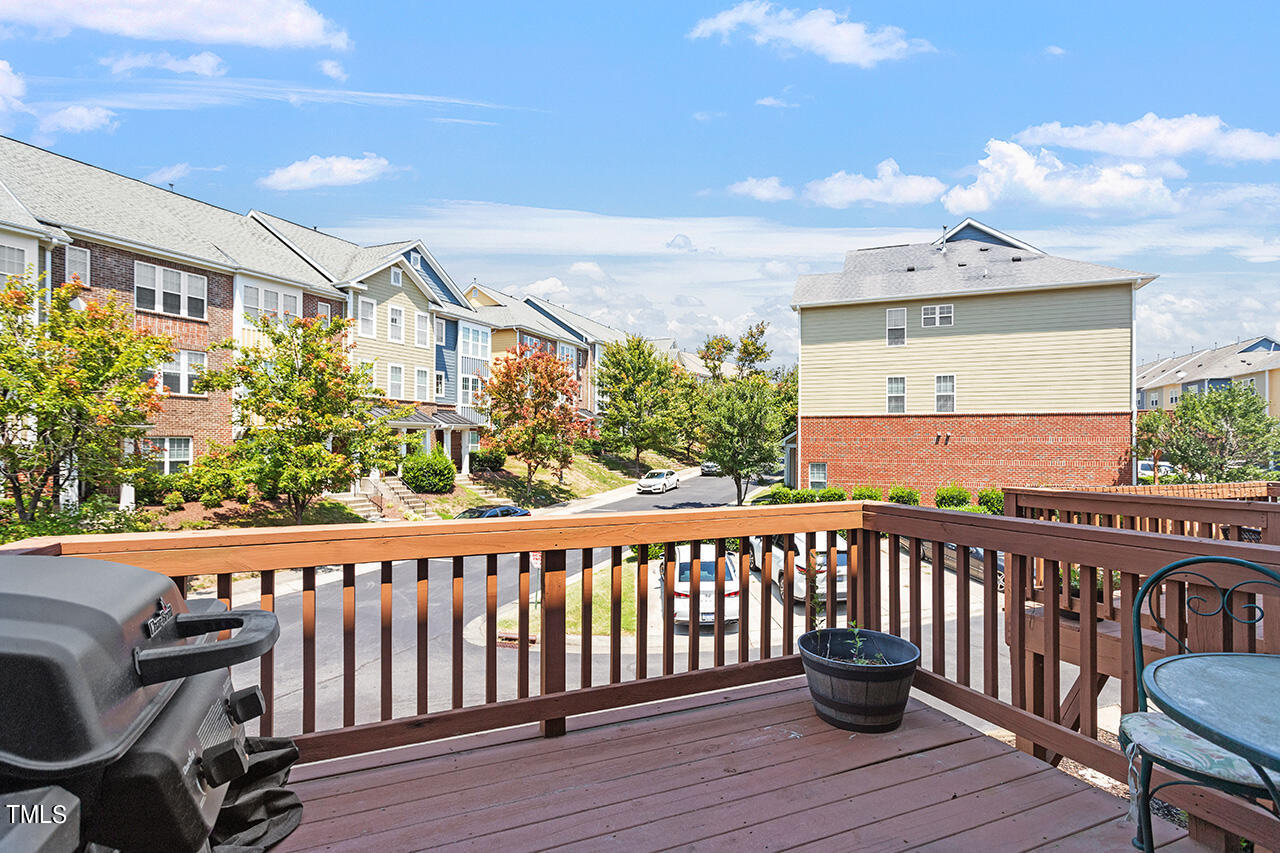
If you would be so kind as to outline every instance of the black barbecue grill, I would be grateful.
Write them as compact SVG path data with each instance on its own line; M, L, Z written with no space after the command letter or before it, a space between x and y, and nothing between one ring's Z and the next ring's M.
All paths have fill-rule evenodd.
M36 790L56 785L78 800L80 840L126 851L198 851L206 844L230 782L247 772L244 724L263 713L263 696L257 687L233 690L229 666L261 657L280 634L275 614L257 610L229 611L217 600L185 601L173 581L159 573L106 561L53 557L19 556L0 560L0 804L47 795ZM10 818L37 815L10 809ZM229 639L217 639L222 631L235 631Z

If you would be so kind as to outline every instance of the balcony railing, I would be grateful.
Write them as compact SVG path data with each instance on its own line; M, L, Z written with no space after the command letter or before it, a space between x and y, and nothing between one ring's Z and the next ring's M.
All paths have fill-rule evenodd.
M262 732L296 734L304 760L312 761L533 721L549 736L564 732L564 717L799 674L794 639L821 619L829 625L857 624L906 636L923 649L916 688L1015 733L1022 747L1051 759L1066 757L1122 781L1128 766L1121 752L1098 740L1099 692L1107 674L1119 678L1121 711L1136 707L1136 687L1128 613L1142 577L1175 560L1207 553L1244 558L1280 570L1280 546L1141 530L863 502L471 521L86 536L18 542L11 549L127 562L170 575L190 594L209 577L215 594L230 605L272 608L282 616L282 639L257 673L269 704ZM1182 786L1167 790L1169 801L1221 827L1257 841L1280 842L1280 827L1266 812L1234 797ZM1177 623L1201 650L1227 649L1280 652L1280 633L1193 617ZM775 538L795 537L811 568L818 532L827 533L826 565L844 572L849 604L838 603L836 574L825 573L826 598L793 605L798 552L772 548ZM700 625L704 589L711 597L706 631L681 632L674 617L677 543L692 542L690 624ZM609 634L592 635L593 573L572 572L596 565L608 580ZM1114 589L1092 618L1069 620L1071 578L1083 589ZM317 658L341 689L341 701L318 715ZM1178 515L1056 503L1055 512L1172 518ZM737 630L726 620L728 561L741 577ZM581 635L566 635L566 590L581 591ZM623 636L624 584L635 574L635 637ZM517 621L512 644L499 640L499 588ZM1175 608L1196 590L1169 583L1162 594ZM1216 506L1198 521L1232 527L1244 524L1245 514L1223 521ZM1242 578L1228 565L1207 571L1223 587ZM376 684L377 714L361 711L370 684ZM751 539L763 546L757 567L746 554ZM713 562L712 581L702 584L700 563ZM440 674L442 650L449 663L447 679ZM541 617L536 639L530 629L533 614Z

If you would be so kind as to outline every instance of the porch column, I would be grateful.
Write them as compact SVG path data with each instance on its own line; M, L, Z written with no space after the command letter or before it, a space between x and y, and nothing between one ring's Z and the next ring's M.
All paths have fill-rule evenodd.
M59 507L63 509L77 507L79 502L78 491L78 473L76 468L74 455L68 460L69 475L59 495Z
M425 453L430 453L434 431L433 429L427 429L422 431L421 432L421 441L422 451Z
M470 440L473 430L468 430L464 433L462 449L462 463L461 472L463 476L469 476Z

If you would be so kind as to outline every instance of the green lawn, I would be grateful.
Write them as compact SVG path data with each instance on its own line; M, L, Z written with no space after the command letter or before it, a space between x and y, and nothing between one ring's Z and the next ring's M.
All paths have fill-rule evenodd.
M472 475L506 501L531 508L550 506L577 498L585 497L628 485L636 479L633 460L606 453L599 456L575 454L572 465L565 470L564 483L560 482L554 470L539 470L535 476L531 496L525 494L525 464L513 456L509 457L503 469L495 472L478 472ZM641 474L653 468L668 468L679 469L691 464L688 460L674 459L654 453L647 452L642 455Z
M595 568L592 574L591 619L593 635L609 636L611 628L611 612L610 608L612 567L604 566ZM634 635L636 628L636 576L634 559L627 557L622 568L622 587L621 626L623 635ZM566 635L571 636L581 636L583 623L582 608L582 583L580 578L566 587ZM540 633L540 608L531 601L529 613L531 636ZM518 614L513 612L510 616L499 620L498 624L500 631L518 631Z

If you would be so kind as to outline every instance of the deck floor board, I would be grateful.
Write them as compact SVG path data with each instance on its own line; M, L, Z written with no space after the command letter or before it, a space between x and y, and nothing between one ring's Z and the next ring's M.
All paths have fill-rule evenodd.
M1128 805L914 700L901 728L887 735L853 734L825 725L814 714L802 678L589 715L572 720L568 735L542 740L527 726L300 767L294 787L304 802L303 824L276 851L527 850L803 849L896 850L931 846L940 850L1029 850L1053 844L1061 849L1123 849L1133 828L1122 820ZM1160 842L1176 842L1183 834L1162 829Z

